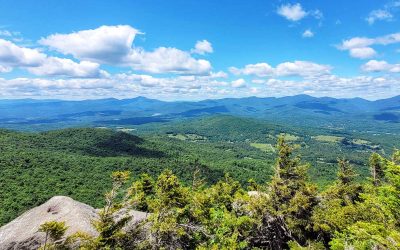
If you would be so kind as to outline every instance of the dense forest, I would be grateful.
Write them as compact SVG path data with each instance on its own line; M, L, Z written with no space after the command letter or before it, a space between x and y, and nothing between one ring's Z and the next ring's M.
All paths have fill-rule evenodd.
M374 134L345 130L294 126L226 115L213 115L179 121L126 127L116 126L97 128L72 128L41 132L19 132L2 129L0 135L0 225L7 223L28 209L36 206L56 195L64 195L98 208L103 207L94 225L100 236L94 237L81 233L62 238L67 226L57 222L48 222L39 229L50 234L46 249L79 247L83 249L310 249L398 249L400 245L400 183L400 153L395 149L398 145L397 135L389 133ZM120 216L130 209L147 212L151 215L131 231L121 230L131 219L129 215Z
M115 170L130 170L133 176L138 176L143 172L155 177L160 174L165 168L169 168L186 183L190 182L194 168L200 168L207 183L213 184L227 172L232 173L232 176L244 184L248 179L253 178L259 182L269 178L272 173L273 160L265 159L263 151L251 148L245 151L242 147L227 143L197 144L169 138L157 137L147 137L143 138L123 132L119 132L107 129L102 129L82 128L84 129L68 129L39 133L24 133L5 130L0 130L0 225L6 223L28 209L38 205L55 195L65 195L99 208L103 203L102 194L111 186L107 177Z
M310 163L308 174L319 190L324 190L335 181L337 169L337 157L348 159L357 174L355 178L359 182L365 182L369 175L368 156L375 151L385 157L390 157L394 148L399 146L395 135L382 133L378 136L346 131L307 127L291 127L285 124L274 123L248 118L242 118L225 115L217 115L167 123L148 124L126 128L119 127L103 128L73 128L36 133L18 132L7 130L0 130L0 209L0 225L7 223L28 209L38 205L55 195L65 195L96 207L104 205L102 195L111 185L108 181L108 177L113 171L122 170L130 171L134 180L142 173L146 173L155 178L166 168L170 169L186 184L190 183L195 168L200 168L202 176L207 184L214 184L227 173L246 188L249 178L260 184L270 180L273 174L273 166L277 153L275 146L278 136L283 135L295 148L296 153L302 156L302 162Z
M194 170L191 185L184 185L171 170L165 170L155 179L144 173L136 180L130 181L130 171L119 171L112 174L112 186L105 196L107 205L99 212L99 219L92 223L100 234L94 237L79 232L64 240L60 240L66 227L62 222L48 222L42 225L41 230L51 236L45 247L65 249L78 246L83 249L289 249L400 249L400 151L396 151L390 159L386 159L375 153L369 157L370 178L363 184L356 181L356 174L347 160L339 158L336 181L322 192L318 192L316 186L309 179L307 172L309 165L301 163L299 157L293 153L293 146L287 143L283 136L278 139L277 150L277 157L272 178L260 184L250 180L246 188L228 174L211 186L206 185L204 179L199 175L200 169ZM134 209L149 212L150 216L128 232L121 229L131 219L128 213L120 214L125 209Z

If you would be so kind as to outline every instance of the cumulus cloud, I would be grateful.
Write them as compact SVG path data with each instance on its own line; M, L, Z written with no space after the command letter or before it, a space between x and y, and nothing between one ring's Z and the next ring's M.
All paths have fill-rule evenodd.
M364 47L360 48L353 48L349 50L350 56L355 58L364 59L370 58L376 56L377 53L376 52L373 48L367 47Z
M265 63L258 63L254 64L249 64L245 66L245 67L241 69L234 67L232 67L229 69L231 73L238 75L240 74L249 75L255 75L261 77L263 77L271 75L274 73L274 70L269 64Z
M332 67L328 65L324 65L306 61L295 61L293 62L286 62L279 64L274 68L267 63L263 63L251 64L247 65L243 68L239 69L240 68L231 67L230 70L233 74L240 75L240 74L247 75L254 75L259 77L274 76L282 77L283 76L300 76L302 77L329 74Z
M26 48L20 47L9 41L0 38L0 65L4 67L32 67L39 66L46 59L46 55L42 53L36 49Z
M211 43L206 40L201 40L203 41L197 41L193 50L192 48L192 53L203 55L207 53L213 53L213 48L211 44Z
M129 63L132 68L136 70L140 70L152 73L166 73L189 74L208 74L211 69L211 65L209 61L202 59L196 59L192 57L188 52L173 48L160 47L151 52L147 52L143 50L137 50L129 55Z
M83 78L95 78L104 77L108 75L105 71L100 70L100 64L87 61L82 61L78 63L75 62L70 59L59 58L55 57L48 57L44 62L44 63L37 67L28 68L28 71L36 75L43 76L63 76Z
M375 50L370 46L379 45L386 45L398 43L400 42L400 33L394 33L389 35L372 38L364 37L356 37L346 40L342 41L342 43L336 47L339 49L345 51L349 51L349 53L352 57L364 59L373 57L377 54Z
M371 60L361 66L361 69L366 72L385 72L396 73L400 73L400 64L390 64L384 60L380 61L375 60Z
M70 55L80 60L90 61L104 64L129 66L134 69L152 73L167 73L190 74L207 74L211 69L211 65L208 61L191 57L190 53L174 48L159 47L152 51L146 51L142 48L134 47L133 44L136 35L143 33L128 25L119 25L117 26L102 26L96 29L84 30L68 34L54 34L40 40L39 43L59 52L63 54ZM212 48L210 43L205 40L199 41L195 49L199 53L212 53Z
M125 61L132 49L132 44L136 36L137 35L142 33L129 25L119 25L117 26L102 26L96 29L84 30L68 34L54 34L39 40L39 43L59 52L66 55L71 55L76 58L82 60L86 60L100 63L121 64Z
M0 72L7 72L11 71L13 67L25 68L32 74L43 76L56 76L79 77L105 77L107 72L100 70L100 65L96 63L86 61L82 61L78 63L75 62L70 59L59 58L55 57L50 57L36 49L26 48L18 46L12 42L0 39Z
M305 93L318 96L349 97L358 96L371 99L389 97L394 93L400 93L399 78L393 75L382 77L363 76L353 77L341 77L334 75L324 75L297 80L287 80L272 78L266 79L255 87L246 85L246 81L240 78L231 82L217 81L208 76L189 76L157 77L149 75L131 74L115 74L107 78L91 78L87 79L77 78L52 79L32 78L0 79L0 98L19 97L65 98L69 99L74 98L80 99L108 97L128 98L139 95L168 100L175 99L197 100L207 98L242 97L256 94L260 96L285 96Z
M291 21L298 21L302 19L306 16L307 16L307 12L303 10L302 6L298 3L294 4L290 4L282 5L277 9L277 13L282 16Z
M232 94L234 89L230 87L231 82L219 81L209 76L182 76L158 77L142 74L122 73L108 76L107 78L90 78L86 79L78 78L65 78L59 79L49 78L18 78L9 80L0 78L0 97L29 97L54 98L81 99L107 97L112 97L129 98L139 95L168 100L171 99L182 99L186 98L190 100L208 98L216 98L227 95Z
M302 35L302 37L306 38L310 38L314 36L314 33L309 29L308 29L304 31Z
M286 18L287 20L295 22L300 20L306 17L307 16L312 16L317 19L321 19L323 17L323 13L319 10L309 11L304 10L300 3L295 3L297 4L287 4L279 6L277 10L277 14Z
M228 76L228 74L227 73L222 71L217 71L219 72L211 72L210 77L213 78L227 78Z
M296 61L292 62L287 62L279 64L276 68L276 75L281 76L311 76L329 74L332 67L328 65L324 65L306 61Z
M240 78L240 79L235 80L231 82L231 86L234 88L242 88L246 87L246 81L244 79Z
M371 99L375 99L391 97L393 92L397 93L400 89L398 82L400 79L395 77L372 77L368 76L346 77L341 77L334 75L324 75L324 76L298 81L290 80L270 79L265 83L267 88L265 92L275 96L285 96L299 94L312 94L315 96L327 96L343 98L350 98L357 96Z

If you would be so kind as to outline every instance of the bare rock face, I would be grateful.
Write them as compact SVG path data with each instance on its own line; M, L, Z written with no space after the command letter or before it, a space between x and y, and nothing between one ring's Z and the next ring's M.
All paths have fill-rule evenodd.
M96 232L90 222L98 216L95 209L93 207L64 196L57 196L53 197L45 203L26 212L14 220L0 228L0 249L36 249L45 242L45 234L41 232L38 232L40 225L49 221L64 221L68 227L66 232L66 236L70 235L78 231L85 232L92 235L96 235Z

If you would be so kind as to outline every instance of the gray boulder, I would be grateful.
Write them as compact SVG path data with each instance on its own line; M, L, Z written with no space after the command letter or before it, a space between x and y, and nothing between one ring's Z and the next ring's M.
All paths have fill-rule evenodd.
M45 233L38 232L40 225L49 221L64 221L68 227L65 235L66 237L79 231L87 233L96 237L97 233L92 225L92 221L98 218L98 212L99 210L65 196L55 196L43 204L37 207L31 209L12 221L0 228L0 250L23 249L36 249L43 245L45 240ZM132 217L124 229L128 231L138 223L147 217L147 213L131 210L124 210L123 214L117 215L116 220L123 216L128 215Z

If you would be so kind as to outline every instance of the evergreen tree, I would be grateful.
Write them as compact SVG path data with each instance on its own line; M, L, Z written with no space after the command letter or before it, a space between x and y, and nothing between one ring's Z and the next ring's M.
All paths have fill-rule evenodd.
M377 153L373 153L370 157L369 160L369 164L371 172L371 176L372 180L374 186L379 186L384 180L384 170L385 166L384 159L378 154Z
M65 226L65 222L49 221L50 222L46 222L41 225L40 226L38 232L43 232L47 235L45 235L45 240L43 248L43 250L45 250L53 247L55 242L59 240L63 237L65 233L68 228L69 227ZM53 244L49 244L48 242L49 238L51 240Z
M121 188L128 180L130 176L130 171L118 171L111 174L113 182L112 189L105 196L106 204L104 208L99 212L99 218L92 223L100 235L94 240L94 245L98 248L108 248L115 249L118 245L118 241L126 234L121 230L132 217L128 215L126 209L124 214L122 214L122 218L116 219L118 214L122 212L126 207L126 196L122 201L118 201L118 196Z
M146 213L149 209L148 200L154 196L155 194L154 181L152 177L147 174L141 174L138 180L133 182L130 189L129 190L129 195L131 198L130 202L131 202L133 208L134 208L140 211L145 211Z
M294 148L286 143L282 135L278 140L277 148L278 150L278 156L275 168L275 173L269 186L269 194L274 215L282 215L288 227L299 242L305 243L312 233L312 225L310 221L313 209L317 204L316 191L316 187L309 182L307 172L309 166L300 164L300 158L291 156Z

